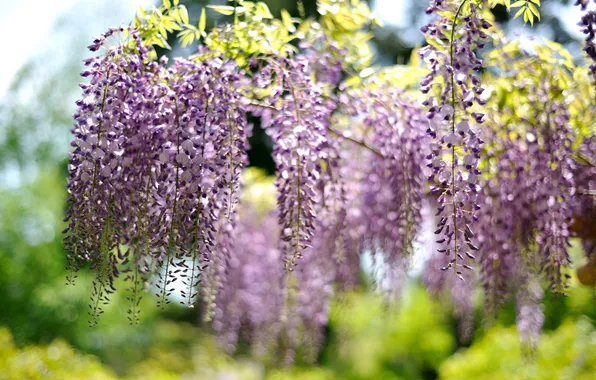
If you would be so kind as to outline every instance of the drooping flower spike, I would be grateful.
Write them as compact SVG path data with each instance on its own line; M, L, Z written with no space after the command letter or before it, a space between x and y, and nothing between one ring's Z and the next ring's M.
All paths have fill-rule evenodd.
M596 85L596 10L587 10L589 0L576 0L575 5L580 6L582 11L585 11L578 25L581 27L581 31L586 35L584 50L588 56L592 61L590 68L593 80ZM595 93L596 95L596 88Z
M163 120L163 141L156 140L155 152L160 164L157 173L158 184L155 195L156 206L165 211L164 220L158 235L161 263L164 268L162 283L160 287L161 302L167 302L168 294L174 289L170 286L180 277L185 286L181 292L186 304L192 305L195 301L199 275L204 272L207 277L202 287L204 291L213 293L212 287L219 288L222 274L217 274L226 259L226 248L224 244L227 234L232 230L240 183L239 175L246 162L246 113L240 100L240 94L236 87L239 77L236 67L231 63L225 64L219 57L199 62L193 62L179 59L168 70L169 89L167 119Z
M70 196L68 216L69 226L65 240L73 267L83 261L91 262L98 272L92 303L93 320L101 312L100 305L107 301L106 294L113 292L113 281L122 265L131 283L131 321L137 320L140 291L151 272L158 271L160 304L165 304L178 278L185 284L181 294L185 303L191 305L195 302L199 276L211 261L218 272L226 252L222 243L232 227L239 189L239 175L246 162L246 116L238 89L239 72L234 65L216 57L198 63L180 60L167 70L165 58L159 62L147 60L147 51L133 29L129 35L137 43L107 47L107 54L85 61L88 68L81 75L92 78L90 84L82 85L85 97L77 103L74 150L71 156L69 190ZM115 30L110 30L89 48L97 51ZM220 275L213 275L202 288L219 287L221 280ZM128 251L114 254L125 243Z
M331 298L335 290L355 287L361 282L361 253L371 253L376 287L392 298L399 298L406 280L407 261L416 254L417 240L432 251L422 278L429 292L450 291L463 340L470 336L474 313L473 292L477 284L484 286L486 315L494 315L505 300L516 298L519 329L527 343L534 346L543 321L539 280L548 280L554 292L564 293L570 260L567 249L569 235L582 235L576 220L593 218L593 203L583 201L593 193L594 142L575 140L574 126L588 122L569 119L586 106L572 101L571 89L535 55L520 53L523 65L510 68L505 58L494 72L477 56L486 43L491 25L483 18L486 2L432 0L427 12L438 17L422 29L430 45L418 51L428 70L419 87L398 89L392 80L358 67L367 59L343 60L342 44L322 28L308 33L287 51L271 52L268 48L243 55L233 46L217 46L216 31L205 39L206 46L189 59L153 60L155 54L131 28L110 29L88 47L99 56L85 61L83 96L77 103L71 160L65 246L73 273L83 264L97 271L90 311L94 325L120 273L128 286L131 324L139 320L139 301L144 290L154 288L160 307L176 296L180 302L191 307L200 299L205 319L210 320L222 344L230 353L242 342L250 343L256 355L277 352L276 359L289 365L299 353L314 362L324 340ZM251 129L246 116L256 116L271 139L276 170L277 211L267 208L265 214L250 202L239 205ZM496 74L514 85L514 91L494 80L489 99L480 85L480 75L490 80ZM593 41L593 15L588 13L583 21L588 40L587 54ZM431 245L424 241L425 221L436 224ZM588 257L593 257L594 245L584 240ZM113 47L107 43L115 33L123 35ZM230 32L224 38L230 45L239 35ZM491 33L493 50L497 50L497 32ZM470 261L477 256L475 272Z
M88 84L82 84L83 98L77 101L78 108L74 116L76 123L72 131L75 136L69 169L70 175L68 187L69 195L67 216L68 226L65 237L65 247L69 253L68 260L71 270L75 271L86 261L97 271L90 307L91 323L95 324L98 316L103 313L101 306L108 301L108 295L114 292L113 281L118 276L117 259L113 252L120 244L120 231L126 230L129 210L126 195L131 189L130 178L124 174L124 168L129 162L125 151L132 112L127 101L144 76L144 64L148 50L134 30L129 33L130 43L110 47L104 44L112 35L129 31L123 28L109 30L96 39L89 49L95 51L105 47L105 54L84 61L86 69L80 74L90 80ZM155 65L150 66L148 72L155 70Z
M381 288L397 294L404 280L403 268L411 260L422 221L421 211L422 201L425 196L425 152L429 139L425 133L427 121L420 107L403 92L395 89L387 89L379 82L377 89L348 91L342 98L343 111L350 114L351 132L360 135L359 140L373 151L346 140L344 149L352 153L343 160L350 173L346 179L349 202L349 235L358 232L359 249L371 252L380 272L385 274L376 279Z
M473 224L478 218L477 213L479 206L477 202L480 152L483 141L477 126L483 122L484 114L474 111L474 105L482 106L487 102L482 96L479 73L483 63L476 55L476 50L483 47L491 24L482 18L482 3L463 1L459 3L433 0L427 10L428 14L446 12L454 17L439 16L431 23L421 29L433 43L418 52L430 71L421 84L422 92L430 96L422 103L428 108L427 117L429 121L427 132L435 141L430 145L429 166L432 170L429 180L434 183L432 191L438 198L439 204L437 214L441 216L435 232L440 243L445 242L445 247L439 250L450 258L443 270L451 269L463 280L463 269L471 270L468 260L473 259L478 248L474 240Z
M292 270L302 255L305 249L309 247L314 233L317 208L315 204L318 196L318 185L323 172L322 165L333 156L328 129L334 105L323 98L321 85L313 81L311 74L311 66L307 57L297 56L292 59L282 58L274 60L257 75L255 81L256 86L263 88L272 86L272 93L266 99L270 109L263 111L264 115L262 119L263 126L274 142L273 155L277 168L277 178L279 217L284 245L284 259L287 270Z

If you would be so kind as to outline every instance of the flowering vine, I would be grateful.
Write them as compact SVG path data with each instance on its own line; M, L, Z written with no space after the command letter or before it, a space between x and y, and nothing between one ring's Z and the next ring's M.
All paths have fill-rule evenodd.
M585 45L584 50L588 56L593 62L590 66L590 70L592 75L592 79L596 82L596 11L587 9L590 0L576 0L575 5L580 7L582 11L585 11L579 23L582 33L586 34L585 41Z
M517 325L525 341L535 346L543 321L540 280L548 280L552 292L565 293L571 262L567 249L570 235L584 236L594 216L594 145L590 118L575 116L590 113L590 105L581 99L586 84L577 79L579 90L570 86L578 70L564 49L550 42L530 53L505 40L490 23L486 8L509 1L432 0L427 12L437 17L422 29L429 45L417 51L426 68L407 66L377 71L368 66L371 58L365 28L373 19L359 1L338 1L339 11L329 2L321 1L322 21L275 20L263 3L239 1L235 6L211 9L234 13L234 25L219 26L207 35L204 12L197 28L189 23L184 6L167 4L135 21L136 27L111 28L88 47L97 56L84 61L82 98L77 101L69 175L65 241L71 282L80 266L89 265L96 273L91 301L91 325L96 323L120 275L128 288L130 322L139 322L139 303L145 290L153 288L162 307L175 297L190 308L200 301L223 347L231 353L243 341L250 343L255 354L263 358L273 351L276 362L291 363L299 353L314 363L324 340L331 298L337 291L356 287L362 282L361 254L370 252L374 263L371 277L379 290L397 300L406 282L407 264L430 249L421 279L431 293L449 290L463 341L471 336L474 318L473 292L478 283L484 290L485 315L491 320L508 298L517 300ZM255 190L250 178L244 188L251 127L247 117L254 117L271 139L276 181L265 194L277 197L277 209L245 195ZM183 45L202 40L198 53L186 59L159 59L150 45L165 46L168 33L179 28ZM593 14L588 11L583 20L588 56L593 56ZM538 16L535 1L525 2L521 10L530 22ZM595 241L584 238L585 253L593 263ZM488 66L476 54L490 43ZM425 239L428 224L434 224L434 243ZM469 263L478 254L476 270Z
M442 215L435 233L440 236L439 243L446 242L446 247L440 250L452 259L442 269L453 268L456 274L463 279L463 269L472 269L465 261L475 258L471 252L478 249L471 239L475 236L470 225L476 220L478 184L480 149L483 142L475 125L483 123L484 113L472 112L474 104L483 105L487 102L480 96L483 92L477 72L482 68L482 62L476 55L475 50L483 47L487 35L485 31L492 25L482 18L482 3L463 1L458 4L445 1L432 1L426 12L444 14L421 29L432 43L419 51L420 56L428 66L430 72L421 83L423 93L432 95L423 102L428 109L429 126L427 132L435 141L428 156L433 174L428 178L436 184L432 190L439 198L438 215Z
M283 236L286 268L291 271L304 251L309 245L315 230L317 184L321 179L323 162L331 163L328 126L334 106L323 99L320 85L312 81L309 60L303 56L298 56L292 60L285 58L270 61L270 65L262 70L257 77L257 86L262 88L274 84L273 93L266 100L275 111L267 110L263 125L275 144L273 155L278 170L276 186L279 190L278 196L279 218Z

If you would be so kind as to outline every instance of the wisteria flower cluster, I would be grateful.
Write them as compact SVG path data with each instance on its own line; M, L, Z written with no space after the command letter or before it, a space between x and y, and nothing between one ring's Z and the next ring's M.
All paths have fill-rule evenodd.
M438 0L431 3L426 13L448 12L453 17L441 16L421 30L439 46L432 44L420 50L420 56L428 66L430 72L421 83L421 91L429 96L423 103L428 108L427 117L429 121L427 132L435 141L430 145L429 162L432 173L429 178L434 184L432 191L439 196L438 213L441 217L435 233L439 236L439 243L444 243L444 248L438 248L450 258L443 270L451 268L463 279L463 269L473 269L466 261L475 257L473 251L479 250L473 241L474 233L471 226L478 218L476 213L479 207L477 202L480 152L483 141L477 126L483 122L484 113L473 112L473 105L484 105L487 101L480 96L484 90L480 85L479 71L483 63L476 55L476 50L482 48L488 36L486 32L491 26L482 16L481 3L463 1L459 3Z
M256 357L274 356L277 363L290 363L299 355L314 363L323 344L331 299L336 292L357 287L367 278L390 300L398 300L408 279L408 264L421 256L426 263L421 278L428 291L436 295L449 290L463 341L472 336L475 312L474 291L479 286L483 289L486 320L494 318L505 300L516 300L518 327L525 342L535 346L543 323L541 280L549 281L551 293L565 293L572 263L567 250L572 236L582 236L586 254L596 267L594 240L588 238L595 217L596 153L592 126L572 119L586 110L580 91L584 86L572 61L561 65L545 46L531 53L503 40L488 13L488 1L431 0L427 13L436 17L422 29L429 44L418 51L423 67L401 66L407 76L362 66L365 57L355 44L345 45L351 36L367 37L347 26L338 36L311 20L297 26L296 19L274 20L266 8L244 1L242 20L260 27L251 34L236 25L219 27L206 36L204 19L196 33L206 42L189 59L154 59L151 24L109 29L88 47L96 56L84 62L82 97L77 101L69 174L65 242L70 273L68 280L73 282L79 268L89 265L96 275L90 305L91 325L95 325L119 278L127 285L130 323L138 323L140 299L147 289L155 292L162 307L175 298L189 308L200 302L204 319L209 320L223 347L232 353L241 342L249 343ZM247 120L260 124L270 139L276 179L263 193L255 193L247 156L253 126ZM592 57L594 24L588 11L582 22L589 41L585 51ZM179 5L161 16L176 20ZM493 59L481 60L485 45L491 48ZM360 265L368 255L373 259L372 269ZM326 12L325 25L341 22ZM193 26L184 21L184 43ZM352 2L337 1L348 10ZM271 197L278 207L262 201Z
M353 142L347 141L350 146L346 149L351 157L345 156L348 184L347 188L349 196L348 221L358 233L352 232L360 249L371 252L376 262L381 263L384 273L382 281L388 281L391 289L399 289L398 284L403 283L404 277L401 270L412 258L416 241L422 221L421 208L425 193L425 155L429 141L425 131L427 124L427 120L419 106L403 92L396 90L383 90L380 83L378 88L362 91L348 91L342 98L342 109L358 120L360 125L358 129L351 128L360 135L358 139L370 149L364 149ZM353 152L359 152L356 160ZM360 183L356 187L353 183Z
M166 60L146 62L148 48L144 46L136 33L132 31L135 46L107 47L106 55L85 62L89 68L81 74L92 79L89 85L83 85L84 98L77 102L74 150L71 156L69 191L70 195L68 216L69 226L65 240L72 268L76 270L80 261L92 262L97 272L91 314L96 318L113 287L113 279L119 275L118 267L125 266L126 279L132 282L131 319L137 320L139 293L148 274L157 270L160 304L166 304L178 278L185 284L181 296L189 306L194 303L200 274L206 272L210 278L204 288L221 286L221 275L217 273L227 254L226 238L232 228L238 196L239 175L246 162L247 135L246 114L236 87L239 77L236 66L216 58L201 63L178 60L169 68L164 67ZM111 30L89 47L92 51L101 48L105 37L120 31ZM128 248L114 257L111 250L120 248L123 244Z
M587 10L589 0L576 0L575 5L579 6L585 12L582 16L581 20L578 25L581 27L581 31L586 35L585 40L585 45L584 50L593 62L590 67L593 79L596 83L596 10Z
M292 60L285 58L270 61L268 66L261 70L255 79L255 86L263 88L272 87L272 94L264 100L273 111L265 111L262 124L274 142L273 156L277 167L277 176L279 219L283 234L282 239L285 243L284 254L287 269L292 270L305 249L309 246L314 233L317 214L316 200L319 184L325 178L322 165L327 165L329 170L333 170L336 163L333 147L329 142L328 131L331 115L334 109L334 103L323 99L321 85L312 80L313 71L307 56L297 56Z

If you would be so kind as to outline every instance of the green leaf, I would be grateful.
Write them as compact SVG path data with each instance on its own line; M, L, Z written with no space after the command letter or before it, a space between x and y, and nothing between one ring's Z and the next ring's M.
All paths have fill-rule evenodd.
M527 24L528 20L533 27L534 17L534 16L532 12L526 7L525 11L524 12L524 20Z
M540 20L540 14L536 6L532 3L528 3L528 5L527 5L531 12Z
M204 32L206 28L206 12L204 7L201 12L200 21L199 19L198 27L201 34L204 33Z
M362 81L360 77L358 76L352 76L344 81L343 84L346 88L355 87L361 84Z
M234 7L232 6L225 6L211 5L207 5L207 8L211 9L216 12L227 16L234 14Z
M294 33L296 30L296 28L293 21L291 16L287 10L283 9L282 8L281 14L281 18L284 25L289 32Z
M527 2L527 0L519 0L510 5L514 8L525 6Z
M359 74L360 77L362 78L366 78L374 74L375 73L375 69L371 68L366 68L362 70L361 70Z
M188 24L189 22L189 17L188 12L185 6L181 5L179 8L180 17L181 17L183 23Z
M180 26L172 16L165 16L161 18L161 23L169 33L175 30L179 30L183 29Z
M254 15L262 17L264 19L273 19L273 16L270 11L268 7L265 3L261 2L259 2L258 1L256 10Z
M157 26L159 27L159 31L163 38L167 39L168 33L163 23L161 23Z
M195 35L193 30L188 29L180 32L177 35L180 40L181 46L184 48L191 44L194 40L195 39Z
M170 0L163 0L163 6L167 9L169 9L171 6L172 5Z
M248 1L241 1L237 4L244 8L248 10L252 10L255 6L254 2Z
M179 5L179 0L173 0L174 5L177 6Z

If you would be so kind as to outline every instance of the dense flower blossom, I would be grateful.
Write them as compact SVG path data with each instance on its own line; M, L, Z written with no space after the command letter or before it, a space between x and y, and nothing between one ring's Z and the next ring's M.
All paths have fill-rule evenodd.
M502 304L512 292L518 307L517 324L523 341L531 347L536 345L544 318L541 309L542 291L539 284L540 275L550 282L552 292L565 293L567 276L565 269L570 263L568 250L573 200L576 190L573 172L575 165L573 161L572 133L566 103L559 88L549 83L525 81L526 100L533 113L520 125L505 126L497 125L490 138L499 149L487 152L499 159L493 161L495 165L481 182L483 207L478 230L478 239L483 253L480 257L480 279L484 289L486 317L493 319ZM501 132L522 132L515 139Z
M433 232L435 230L438 217L436 214L436 199L431 197L424 207L422 211L426 218L423 228L423 250L426 258L426 262L423 270L421 279L427 291L435 297L439 298L441 295L446 294L451 302L454 317L456 318L458 327L458 337L460 342L465 343L470 340L474 332L475 312L473 300L474 294L474 290L477 285L477 277L474 272L470 272L464 282L449 272L437 270L448 265L450 259L442 251L445 247L445 242L438 243L433 239L435 235Z
M519 158L522 153L519 149L519 144L509 140L505 142L503 152L498 161L497 176L485 185L481 197L483 204L482 222L478 231L479 239L483 252L479 259L480 269L480 280L484 288L486 317L490 319L494 318L500 306L504 301L511 278L517 263L517 258L523 250L523 246L531 237L531 227L533 220L529 209L532 196L532 190L528 185L528 177L523 175L525 162L520 164ZM491 213L491 210L498 210L499 212Z
M433 22L421 28L424 34L442 48L438 48L432 44L420 50L419 54L428 67L430 72L421 83L423 93L432 95L423 102L428 109L427 115L429 122L427 133L434 139L428 157L430 161L429 166L433 172L429 178L435 184L432 190L439 199L438 213L441 217L436 230L440 242L447 241L446 247L441 249L450 259L444 269L452 268L459 277L463 278L463 269L472 269L465 261L474 257L473 251L478 249L472 240L474 236L471 226L477 218L477 202L480 150L483 142L476 127L483 121L483 113L472 112L473 104L484 105L487 101L480 96L483 92L477 72L482 66L482 62L476 55L475 50L484 46L484 40L488 37L485 31L492 26L482 18L481 4L463 1L459 4L450 1L432 1L426 13L446 12L454 17L440 16Z
M167 63L147 61L147 52L136 32L131 30L134 49L126 45L107 47L107 54L85 61L88 68L81 75L92 78L90 84L82 85L85 97L77 103L74 150L71 156L69 190L70 196L68 216L69 224L65 241L74 269L79 261L91 261L98 272L92 302L93 319L101 313L100 305L107 300L106 295L113 291L112 281L118 274L118 266L123 266L131 283L131 321L136 321L140 290L146 279L144 275L158 268L160 303L164 304L180 278L186 287L181 293L187 304L194 304L200 274L211 261L218 272L226 253L225 236L231 231L239 189L239 174L246 162L246 117L237 87L239 75L234 65L216 57L202 62L178 61L167 70L159 65ZM221 285L221 275L212 275L203 287L207 290ZM110 30L95 41L90 49L95 52L115 30ZM125 243L129 248L116 256L111 253Z
M299 346L309 350L305 358L313 362L322 342L324 328L327 323L329 304L335 277L335 252L339 230L335 228L337 215L322 219L313 238L312 248L306 249L302 258L291 273L285 270L280 249L281 229L277 222L276 213L266 207L259 209L254 201L243 201L239 211L238 221L233 240L233 247L229 262L227 282L217 295L213 326L226 350L234 352L239 340L250 342L256 356L261 357L274 348L281 356L281 360L291 363ZM325 206L322 212L333 212ZM297 331L302 331L300 338ZM252 189L249 183L248 192Z
M380 87L375 90L357 91L349 92L342 100L343 106L359 121L362 131L362 141L375 152L361 152L367 157L363 159L361 168L351 167L351 176L361 176L362 185L357 189L351 188L351 192L358 191L356 204L354 198L348 203L359 206L357 223L359 227L361 249L372 251L375 262L383 267L384 281L390 282L385 286L394 287L397 291L404 279L404 274L401 270L413 254L413 244L417 237L422 219L421 214L421 207L425 192L424 157L428 140L425 132L426 120L419 107L403 93L398 90L385 90ZM349 151L367 150L352 144ZM347 181L353 186L354 177ZM345 160L353 161L354 157Z
M68 189L69 195L65 244L73 279L78 266L89 264L96 272L90 312L94 325L120 273L129 288L130 322L138 322L141 293L152 286L157 289L159 306L168 303L173 292L179 292L181 303L192 307L198 299L222 346L230 353L246 341L256 355L289 364L300 354L306 361L315 362L325 336L331 298L335 291L357 286L362 281L360 260L371 254L374 284L389 298L398 299L406 283L408 262L419 251L429 252L421 279L430 293L449 292L463 343L473 334L475 286L483 286L486 316L494 318L504 300L513 299L517 305L517 322L523 341L534 347L543 323L541 279L550 282L552 292L565 293L570 258L567 251L570 235L588 236L595 214L596 163L594 138L576 141L569 117L578 111L561 80L539 61L546 58L518 50L496 63L499 74L515 87L513 100L497 86L491 88L490 108L479 80L484 63L475 54L484 46L491 24L482 18L485 2L432 0L427 12L438 17L422 29L430 44L418 51L429 71L415 91L397 88L388 78L365 71L350 77L355 62L341 59L345 53L335 39L314 28L307 39L300 39L295 52L261 53L231 58L203 46L192 59L152 60L153 54L133 28L112 29L95 39L88 49L102 54L85 61L83 96L77 103ZM277 194L277 207L240 199L250 131L248 116L256 116L273 143L273 158L276 164L275 185L267 195ZM582 22L588 38L586 52L594 56L594 15L588 11ZM583 243L590 262L595 262L595 240L586 238ZM116 46L106 43L114 33L123 33ZM247 62L251 72L245 73L236 65ZM479 251L476 270L469 264ZM576 1L585 9L588 1Z
M129 53L122 46L108 47L105 55L84 61L87 68L80 75L91 78L89 83L81 85L84 97L76 103L78 108L74 116L76 122L73 132L75 138L72 144L75 148L71 155L67 220L69 224L65 238L65 246L69 253L69 264L74 271L82 262L90 262L97 273L90 307L91 323L96 323L96 317L102 313L101 306L108 301L108 295L114 291L113 282L118 273L117 259L112 250L119 247L120 239L117 231L127 228L128 211L126 201L120 194L130 190L132 185L122 171L128 159L124 151L131 111L126 100L129 93L142 75L142 62L146 57L148 49L142 45L140 38L133 32L131 37L134 46ZM96 39L89 49L95 51L103 47L107 38L125 29L111 29Z
M215 297L212 288L221 286L222 278L221 268L226 258L228 250L226 237L233 225L235 209L238 202L240 172L246 163L246 118L240 96L235 87L239 77L233 65L216 58L200 62L178 60L169 70L171 94L170 98L173 116L167 137L156 150L161 163L158 177L157 202L167 210L165 215L166 223L162 224L161 236L163 251L160 257L167 258L163 275L166 284L177 277L167 278L176 273L181 273L187 289L182 294L188 304L193 304L199 275L203 269L206 277L202 289L209 293L208 298ZM172 290L161 287L162 302L166 300L166 293ZM168 245L175 251L168 252Z
M159 129L154 128L155 112L161 108L168 89L161 81L163 73L163 67L156 62L150 62L145 68L144 72L140 71L131 76L132 86L124 98L124 105L127 110L127 117L123 122L124 128L122 150L122 165L119 169L125 186L118 190L118 197L124 225L119 231L119 237L127 249L119 255L124 280L130 283L128 298L130 302L129 319L134 323L138 322L139 309L138 305L143 291L155 266L155 259L157 252L153 243L161 221L160 218L154 218L155 211L152 207L152 190L155 185L154 175L157 165L157 161L152 149L146 149L152 145ZM143 65L142 60L135 63L139 65Z
M311 41L301 41L300 48L304 50L302 55L308 60L314 74L315 79L318 83L332 87L338 86L341 82L344 68L341 61L338 57L345 55L345 51L339 47L337 43L322 33L318 33Z
M229 352L235 351L239 339L250 342L255 356L262 357L269 351L278 339L281 328L281 312L284 300L282 292L284 273L281 254L279 249L280 231L275 213L267 210L258 210L254 204L245 201L239 209L239 218L234 236L232 255L229 260L228 274L226 286L221 288L216 298L216 306L213 318L213 326L223 347Z
M322 98L322 86L312 80L309 59L304 56L298 56L293 59L283 58L270 61L269 65L260 72L256 80L256 86L263 88L273 85L273 93L266 100L275 111L267 110L262 120L263 126L274 142L273 156L277 167L277 178L279 219L282 230L286 268L290 271L310 244L315 228L317 188L323 171L322 165L329 164L329 170L333 170L332 147L329 141L328 127L334 104Z
M582 17L578 25L581 27L581 31L586 35L584 50L593 62L590 66L591 73L594 80L596 83L596 11L592 10L586 10L588 6L589 0L576 0L575 5L579 5L583 11L586 11L582 16Z

